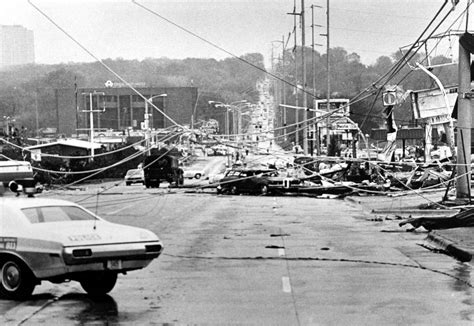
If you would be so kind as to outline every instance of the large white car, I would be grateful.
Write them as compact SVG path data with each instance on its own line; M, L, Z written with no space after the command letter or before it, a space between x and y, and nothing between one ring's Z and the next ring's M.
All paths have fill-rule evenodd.
M193 179L193 178L198 179L199 179L207 174L205 172L203 169L195 169L191 168L187 169L186 168L182 169L184 170L183 176L184 178Z
M37 285L44 281L59 283L70 280L78 281L86 292L92 295L102 295L111 291L115 285L118 274L143 268L160 255L163 249L162 243L156 235L149 230L112 223L105 220L79 205L68 201L52 199L0 196L0 295L7 298L19 300L29 297Z

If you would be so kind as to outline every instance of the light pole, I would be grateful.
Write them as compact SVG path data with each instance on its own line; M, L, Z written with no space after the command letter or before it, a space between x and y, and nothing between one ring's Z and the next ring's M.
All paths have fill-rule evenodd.
M233 116L233 133L235 134L236 130L239 128L239 124L238 117L239 112L235 112L241 108L237 105L239 104L248 103L247 100L241 100L239 101L235 101L227 104L219 101L208 101L209 105L213 105L216 107L225 107L226 109L225 124L225 134L228 135L230 141L230 126L229 111L232 110Z
M154 98L161 97L167 97L167 94L161 94L153 96L152 96L145 100L145 104L144 123L145 132L146 148L146 152L148 157L150 154L150 135L149 118L150 114L148 112L148 103L152 104L153 105L152 101Z

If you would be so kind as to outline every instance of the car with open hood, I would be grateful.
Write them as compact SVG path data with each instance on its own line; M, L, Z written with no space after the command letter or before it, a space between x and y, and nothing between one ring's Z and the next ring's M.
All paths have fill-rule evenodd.
M18 300L25 299L33 293L35 286L44 281L59 283L71 280L78 281L84 290L91 295L103 295L111 291L115 285L118 274L144 268L162 253L163 245L158 236L149 230L108 222L85 208L75 203L58 199L0 196L0 296Z

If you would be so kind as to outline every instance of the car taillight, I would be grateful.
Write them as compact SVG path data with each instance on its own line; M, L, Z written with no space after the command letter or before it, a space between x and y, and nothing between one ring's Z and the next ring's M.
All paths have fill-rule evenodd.
M145 246L146 252L161 252L162 248L162 246L158 244L159 245L147 245Z
M75 257L88 257L92 256L92 250L90 249L75 249L72 251L72 255Z

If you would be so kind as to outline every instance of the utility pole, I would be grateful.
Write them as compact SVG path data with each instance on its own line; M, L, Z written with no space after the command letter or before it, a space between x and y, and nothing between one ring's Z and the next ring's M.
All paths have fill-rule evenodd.
M149 113L149 102L152 106L153 104L153 99L159 97L167 97L167 94L163 94L155 95L145 99L145 110L144 117L145 137L146 155L149 156L150 154L150 142L151 134L150 121L150 117L153 115Z
M327 0L327 32L326 36L327 40L327 110L329 113L330 109L330 44L329 25L330 9L329 4L329 0ZM329 131L330 123L330 117L328 114L326 121L326 150L328 151L329 147L330 129Z
M470 92L470 88L471 78L470 73L471 55L468 49L465 49L460 41L459 46L459 53L458 76L459 80L458 95L458 104L457 141L458 146L457 155L457 174L458 178L456 182L456 198L460 200L467 200L471 201L471 196L470 192L471 186L470 182L471 172L471 99L474 98L474 94ZM460 37L460 39L470 34L466 33Z
M38 89L36 89L35 96L35 108L36 126L36 137L39 138L39 120L38 103ZM76 122L77 120L77 110L76 112ZM77 131L76 132L77 134Z
M282 39L282 74L283 78L286 78L285 69L285 37L283 34ZM284 139L286 142L287 138L287 132L286 128L287 122L287 111L286 106L284 106L283 109L283 131ZM286 83L282 81L282 98L283 104L286 105Z
M293 12L288 14L295 16L294 17L294 43L295 73L294 71L295 77L295 107L297 108L295 111L295 126L296 124L295 133L295 145L299 145L299 113L298 108L299 104L298 97L298 77L297 54L297 20L296 16L301 14L297 13L296 12L296 0L294 0L294 5Z
M321 27L323 26L314 24L314 7L322 8L321 6L311 5L312 15L312 22L311 26L312 30L312 73L313 95L313 109L317 109L315 105L314 105L316 97L316 86L315 63L315 38L314 27ZM320 140L318 122L317 120L314 121L313 136L313 147L316 142L316 154L318 157L321 153ZM317 118L318 114L315 110L315 118Z
M82 110L82 112L87 112L89 113L90 125L90 133L91 153L91 157L93 161L93 159L95 154L94 145L94 121L93 113L96 112L103 112L103 110L93 110L93 95L97 95L97 96L101 95L105 95L105 93L103 92L99 92L93 91L95 92L83 93L81 94L84 95L89 95L90 109L88 110ZM97 101L97 105L98 107L98 103Z
M307 137L308 129L307 125L308 113L307 103L306 88L306 72L305 49L305 5L304 0L301 0L301 14L302 46L302 55L301 53L302 61L302 67L303 73L302 71L303 101L303 105L304 109L303 114L303 125L302 130L303 128L302 136L303 134L303 150L305 155L309 154L308 153L308 141Z

